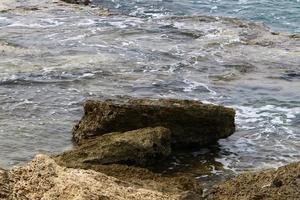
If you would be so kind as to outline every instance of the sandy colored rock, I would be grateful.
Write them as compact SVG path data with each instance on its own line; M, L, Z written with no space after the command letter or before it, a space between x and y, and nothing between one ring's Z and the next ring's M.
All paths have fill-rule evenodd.
M220 184L214 187L210 192L207 199L212 200L296 200L300 199L300 162L281 167L276 170L271 170L255 173L246 173L239 176L233 179Z
M145 168L117 164L107 165L100 165L87 163L73 162L65 162L57 156L55 159L58 164L69 168L90 169L97 171L116 178L120 180L129 182L135 185L146 189L153 190L172 195L173 194L181 194L183 200L187 196L192 196L199 199L202 195L202 188L199 182L192 176L185 174L181 174L174 176L167 176L157 173L155 173Z
M8 172L5 170L0 168L0 200L4 200L8 198L9 196L10 187L9 183Z
M48 200L52 199L59 200L128 200L126 199L139 200L141 199L146 200L171 200L180 199L181 194L168 195L160 192L142 188L106 175L92 170L72 169L59 166L54 160L44 155L37 155L35 159L26 166L17 168L5 173L7 173L7 180L9 180L9 191L6 192L6 200ZM0 191L3 192L3 183L0 186ZM2 182L2 172L0 175Z
M155 128L147 128L130 131L123 133L118 132L106 134L102 136L99 136L91 140L85 140L85 142L73 150L66 152L59 156L59 159L71 164L72 162L79 163L109 164L126 164L143 166L153 164L161 161L169 156L171 152L170 141L170 130L162 127L157 127Z
M98 101L90 100L85 103L84 108L84 115L78 125L73 128L73 137L76 142L91 138L111 132L119 131L121 132L148 127L162 126L170 129L172 134L172 144L176 146L203 145L214 143L219 139L229 137L235 130L235 126L234 122L235 112L233 109L211 104L204 104L198 101L186 100L178 100L168 99L152 100L144 99L146 100L133 99L123 103L118 103L111 101Z

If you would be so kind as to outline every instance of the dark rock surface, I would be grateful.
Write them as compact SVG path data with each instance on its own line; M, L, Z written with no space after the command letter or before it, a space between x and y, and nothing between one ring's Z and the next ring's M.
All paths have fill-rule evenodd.
M118 132L102 135L90 140L85 140L85 142L73 150L64 153L56 158L66 163L70 164L74 162L77 163L106 164L124 164L144 166L153 164L163 160L170 155L171 151L170 140L171 135L170 130L162 127L157 127L153 128L146 128L122 133Z
M4 200L8 199L10 192L10 187L9 183L8 172L5 170L0 168L0 200Z
M300 199L300 162L295 163L291 164L281 167L276 170L272 170L264 171L256 173L246 173L239 176L233 179L220 184L214 187L210 192L207 198L209 200L284 200L296 200Z
M132 99L123 104L110 101L96 101L90 100L85 103L84 108L84 115L78 125L73 128L73 139L78 143L85 139L93 138L97 136L112 132L118 131L122 132L141 128L150 127L162 126L171 130L172 138L172 144L176 146L205 145L215 143L218 139L230 136L235 130L235 126L234 122L235 112L233 109L211 104L204 104L198 101L165 99L155 100L146 100Z
M61 0L67 3L78 4L88 5L92 2L89 0Z

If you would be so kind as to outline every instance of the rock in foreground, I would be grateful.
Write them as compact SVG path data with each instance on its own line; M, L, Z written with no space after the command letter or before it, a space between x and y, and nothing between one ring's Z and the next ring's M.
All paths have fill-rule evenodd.
M214 187L206 199L213 200L284 200L282 199L289 200L287 199L293 200L300 199L300 162L284 166L276 170L265 171L257 173L246 173L241 175L234 179L225 182L219 185Z
M125 181L143 188L160 192L171 195L180 194L181 199L190 200L195 199L199 200L202 196L202 188L200 183L190 174L182 174L164 175L159 173L155 173L145 168L123 165L119 164L103 165L87 163L78 162L74 161L68 162L65 161L59 157L55 157L55 162L61 166L70 168L83 169L89 169L106 174L106 175L114 177L120 180Z
M4 200L9 198L10 192L9 180L8 176L8 172L0 168L0 200Z
M235 130L235 126L234 122L235 112L233 109L210 104L204 104L198 101L186 100L174 100L170 99L150 100L137 100L130 100L122 104L110 101L95 101L91 100L86 102L84 106L84 115L80 122L73 130L73 137L76 142L91 138L108 133L117 131L122 132L148 127L162 126L171 130L172 136L172 144L180 146L197 145L205 145L215 143L218 139L230 136Z
M172 200L181 198L179 194L168 195L160 192L142 188L127 182L119 180L101 173L90 170L74 169L67 168L57 165L55 161L44 155L38 155L33 161L26 166L17 168L7 172L6 171L0 172L0 199L11 200L49 200L51 199L60 200L123 200L127 199L138 200L142 199L145 200Z
M70 165L73 162L77 163L104 164L132 164L142 166L153 164L163 160L170 155L171 151L170 140L170 130L162 127L157 127L155 128L147 128L121 133L118 132L106 134L102 136L99 136L91 140L87 140L81 145L70 151L64 153L56 158L61 161Z

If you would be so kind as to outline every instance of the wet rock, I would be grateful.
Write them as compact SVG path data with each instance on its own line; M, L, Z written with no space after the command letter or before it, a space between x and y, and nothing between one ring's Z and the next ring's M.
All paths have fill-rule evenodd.
M226 64L224 65L225 67L230 69L231 68L235 69L235 70L241 74L249 73L254 71L256 67L253 65L249 63L245 62L243 63L238 63L230 64Z
M289 37L293 39L300 39L300 34L296 33L289 36Z
M67 200L73 200L77 199L84 200L122 200L127 199L138 200L142 199L149 200L157 199L158 200L173 200L180 199L180 194L178 193L169 194L144 188L140 186L108 176L102 173L91 170L75 169L67 168L59 166L54 160L44 155L39 155L31 162L25 166L14 169L8 172L9 188L10 188L4 199L7 200L33 200L44 199ZM2 177L0 180L2 184Z
M64 153L58 157L58 160L71 164L72 162L79 163L106 164L116 164L114 163L144 166L159 162L169 156L171 152L170 141L170 130L162 127L157 127L155 128L146 128L122 133L118 132L106 134L102 136L99 136L91 140L87 140L81 145L73 150Z
M269 200L296 199L299 199L300 195L300 162L281 167L276 170L270 170L257 173L246 173L238 176L237 178L227 181L216 186L209 192L207 199L212 200L241 200L239 199L248 200L260 199Z
M67 3L78 4L88 5L92 2L89 0L61 0Z
M111 132L118 131L127 131L147 127L163 126L171 130L172 136L172 145L177 146L206 145L211 143L215 143L218 139L230 136L235 130L235 126L234 122L235 112L233 109L210 104L204 104L198 101L165 99L156 100L138 99L131 99L124 103L118 103L111 101L95 101L91 100L86 102L84 106L84 115L79 124L74 127L73 132L73 139L78 143L85 139L91 138Z

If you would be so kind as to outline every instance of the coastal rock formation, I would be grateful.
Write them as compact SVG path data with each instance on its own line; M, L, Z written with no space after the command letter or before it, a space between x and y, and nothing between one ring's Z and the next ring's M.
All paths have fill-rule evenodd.
M167 175L163 175L159 173L155 173L145 168L117 164L105 165L94 164L88 163L74 162L67 162L59 157L54 157L55 162L62 166L70 168L85 169L89 169L106 174L106 175L111 176L123 181L129 182L139 187L160 192L169 194L170 195L175 194L179 194L183 199L192 200L187 197L192 197L197 199L201 199L202 195L202 189L201 185L192 175L186 174Z
M37 155L34 160L27 165L23 167L16 168L10 171L0 173L0 199L11 200L44 200L48 199L65 200L73 200L77 199L84 200L123 200L127 199L138 200L151 200L155 199L160 200L168 200L181 199L182 195L177 193L169 194L143 188L124 181L119 180L101 173L90 170L74 169L62 167L56 164L54 160L44 155ZM3 184L3 180L9 184Z
M70 151L64 153L56 158L70 165L80 163L101 164L132 164L142 166L148 165L162 160L169 156L171 152L170 141L170 130L162 127L156 127L154 128L146 128L122 133L118 132L102 135L90 140L86 140L83 144Z
M98 101L90 100L85 103L84 108L84 115L78 125L75 126L73 132L73 139L79 144L82 140L91 138L108 133L117 131L121 132L148 127L162 126L171 130L172 137L172 144L176 146L205 145L216 142L218 139L230 136L235 130L235 126L234 122L235 112L233 109L210 104L204 104L198 101L165 99L155 100L147 100L131 99L124 103L118 103L111 101Z
M234 179L225 182L218 185L213 188L207 198L209 200L271 200L296 199L300 199L300 162L295 163L291 164L281 167L276 170L271 170L255 173L246 173L241 175Z

